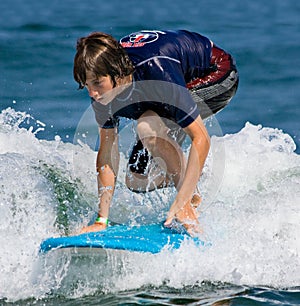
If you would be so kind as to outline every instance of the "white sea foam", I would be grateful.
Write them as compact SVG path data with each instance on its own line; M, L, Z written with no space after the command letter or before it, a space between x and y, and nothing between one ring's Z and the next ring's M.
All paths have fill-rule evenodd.
M0 299L15 300L42 296L49 292L59 292L74 297L90 293L96 290L115 291L137 288L149 284L156 286L163 284L178 288L208 280L250 285L263 285L283 287L299 285L299 263L300 244L298 236L300 229L300 156L294 153L295 145L291 137L280 130L248 124L238 133L221 137L212 137L212 147L215 153L209 156L199 186L203 193L203 203L200 209L200 220L205 231L202 238L211 242L210 248L200 249L187 243L175 252L165 251L158 255L140 254L107 254L105 267L92 258L85 264L68 256L54 253L41 257L38 253L40 243L45 237L62 235L65 231L74 232L83 224L87 223L96 211L97 202L95 164L96 153L86 145L63 143L58 137L52 141L40 140L36 137L36 130L20 128L20 123L29 118L27 114L7 109L0 114L0 268ZM125 189L122 177L125 171L121 169L118 187L111 214L115 221L150 222L155 218L161 221L174 195L174 190L155 192L148 195L134 194ZM223 161L215 167L215 174L212 170L220 153ZM214 181L218 185L210 194ZM125 163L123 154L121 164ZM80 267L86 267L83 272Z

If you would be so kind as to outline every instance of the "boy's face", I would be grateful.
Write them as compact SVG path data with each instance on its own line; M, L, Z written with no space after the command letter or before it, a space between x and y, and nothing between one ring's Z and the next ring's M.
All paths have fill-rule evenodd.
M85 85L88 91L90 97L92 98L97 102L101 103L102 104L108 104L114 97L112 89L114 88L113 83L110 76L96 77L92 72L88 71L86 73L86 83Z

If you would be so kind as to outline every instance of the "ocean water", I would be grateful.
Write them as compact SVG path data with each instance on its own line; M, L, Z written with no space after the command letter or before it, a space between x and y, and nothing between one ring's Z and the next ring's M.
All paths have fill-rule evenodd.
M0 269L0 305L300 305L300 148L299 100L300 96L300 39L300 2L295 0L249 1L162 1L93 1L65 0L40 1L3 0L0 4ZM44 256L38 254L40 242L47 237L74 233L94 216L97 204L95 162L96 154L97 130L86 91L77 91L77 86L72 77L72 66L77 38L96 30L108 32L118 38L128 33L142 29L184 29L202 32L235 56L240 74L240 85L236 96L224 110L205 123L212 137L212 147L199 184L203 194L203 204L200 208L200 221L204 229L203 239L210 242L212 246L202 251L186 243L176 252L165 251L158 255L140 254L116 254L109 251L104 259L95 254L88 257L73 256L69 253L54 253ZM133 141L131 122L125 122L120 136L121 152L121 166L115 198L112 204L111 218L116 222L147 223L157 220L162 221L175 193L172 189L150 193L146 196L130 193L124 186L125 160ZM186 152L189 145L188 140L185 144Z

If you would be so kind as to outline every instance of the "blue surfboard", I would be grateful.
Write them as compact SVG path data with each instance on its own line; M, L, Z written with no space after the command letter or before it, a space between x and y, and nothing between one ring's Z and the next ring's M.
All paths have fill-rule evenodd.
M166 247L173 249L178 249L185 240L192 240L196 245L203 246L204 242L198 238L193 238L185 233L181 233L165 227L161 224L153 224L149 225L132 226L122 225L117 225L111 226L104 230L99 232L87 233L75 236L69 236L53 238L49 238L43 241L40 246L40 253L46 253L54 249L79 248L95 248L121 250L140 252L159 253Z

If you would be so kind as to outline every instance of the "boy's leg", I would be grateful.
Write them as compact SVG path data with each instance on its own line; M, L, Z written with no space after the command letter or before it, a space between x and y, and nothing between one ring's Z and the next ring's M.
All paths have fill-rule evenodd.
M141 193L155 190L156 189L162 188L170 186L171 183L167 176L167 171L165 162L160 158L157 157L153 158L150 154L146 165L144 155L141 164L138 158L134 165L129 163L127 167L126 178L126 184L129 189L134 192ZM139 153L143 154L145 149L137 153L139 156ZM133 159L133 155L132 155L130 159Z
M182 144L185 134L182 129L179 132L179 126L175 125L178 131L172 133L170 138L170 127L166 126L165 121L152 111L148 111L139 119L137 128L139 139L133 149L129 161L127 169L126 182L127 186L133 191L140 192L150 191L156 188L166 187L173 183L176 186L180 176L184 174L185 164L182 150L176 140L178 139Z
M238 88L239 78L235 62L231 55L216 46L213 46L212 51L211 68L211 72L204 77L197 77L187 84L187 86L193 99L199 108L202 119L205 119L222 110L228 104L235 94Z

